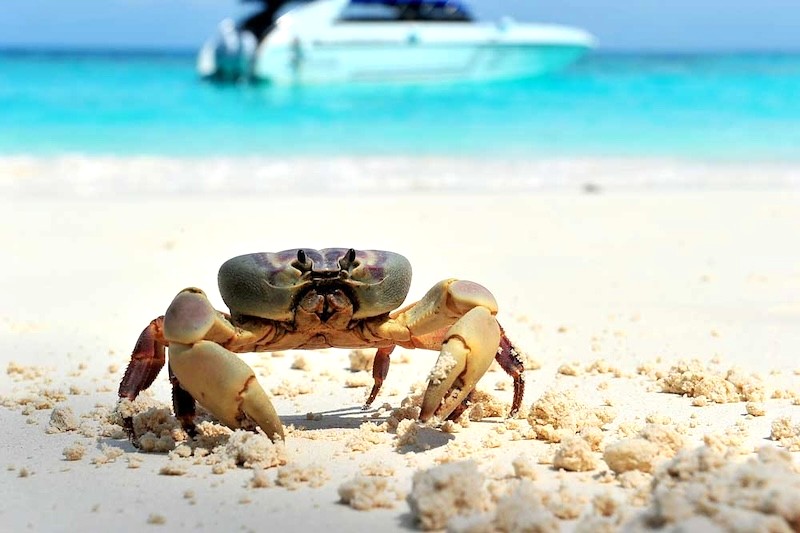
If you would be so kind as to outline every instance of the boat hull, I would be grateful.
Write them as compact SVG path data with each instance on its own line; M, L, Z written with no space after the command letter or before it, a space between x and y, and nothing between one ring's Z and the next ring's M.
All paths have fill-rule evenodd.
M505 80L538 76L565 67L586 53L588 46L561 44L513 44L485 43L471 45L438 43L425 45L415 44L404 45L335 43L318 42L308 46L289 43L284 45L262 46L256 54L253 73L254 78L280 84L313 84L367 82L371 83L436 81L440 82Z

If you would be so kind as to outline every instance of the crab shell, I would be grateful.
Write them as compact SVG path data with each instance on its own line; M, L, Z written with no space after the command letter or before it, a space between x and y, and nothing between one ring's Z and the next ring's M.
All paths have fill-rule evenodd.
M344 248L327 248L322 250L304 249L292 249L274 253L259 253L237 256L225 262L219 270L218 283L222 299L234 315L247 315L271 320L288 321L293 318L296 305L302 295L310 289L324 290L327 285L345 289L354 305L353 320L379 316L398 308L407 296L411 281L411 264L402 255L387 251L367 250L358 251Z

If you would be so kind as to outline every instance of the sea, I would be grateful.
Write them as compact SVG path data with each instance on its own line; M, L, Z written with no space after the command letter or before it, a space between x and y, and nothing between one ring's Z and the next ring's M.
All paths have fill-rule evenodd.
M334 158L339 161L377 159L396 161L417 158L457 161L504 161L506 165L581 162L604 161L673 162L677 165L723 164L737 169L741 163L776 165L784 169L781 180L799 181L794 172L800 162L800 54L778 53L709 54L654 54L594 52L563 71L536 78L506 82L414 85L348 85L285 87L263 84L216 85L197 78L193 51L129 52L7 50L0 53L0 160L23 161L66 158L162 158L188 161L212 157L220 160Z

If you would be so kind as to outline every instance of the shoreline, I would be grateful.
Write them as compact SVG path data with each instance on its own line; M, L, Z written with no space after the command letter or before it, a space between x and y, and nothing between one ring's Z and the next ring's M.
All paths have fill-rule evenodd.
M422 193L490 193L567 191L596 192L767 190L800 189L800 162L722 161L658 158L532 158L394 157L353 156L333 157L221 157L101 156L74 154L51 157L29 156L0 156L0 191L9 196L103 198L120 194L145 197L149 195L223 195L230 198L239 195L341 194Z

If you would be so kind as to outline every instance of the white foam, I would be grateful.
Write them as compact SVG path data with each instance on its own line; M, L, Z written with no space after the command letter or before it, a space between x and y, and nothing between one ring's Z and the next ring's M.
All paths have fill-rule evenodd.
M546 190L680 190L796 188L800 185L800 163L737 162L712 162L643 158L575 158L526 160L438 157L351 157L329 158L300 157L283 159L255 157L238 158L228 157L191 158L64 155L56 157L0 156L0 192L5 196L75 196L80 197L190 195L271 195L353 193L414 193L418 192L475 193L495 193Z

